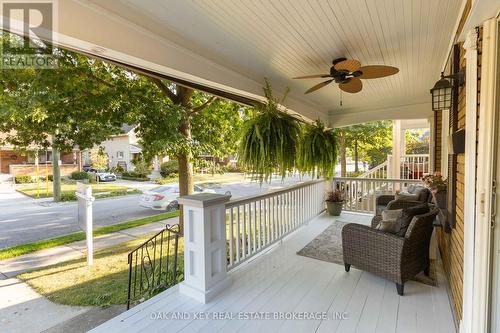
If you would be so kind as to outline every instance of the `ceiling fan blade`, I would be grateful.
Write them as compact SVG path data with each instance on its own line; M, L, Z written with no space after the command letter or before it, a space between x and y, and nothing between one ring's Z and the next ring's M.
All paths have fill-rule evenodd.
M369 66L364 66L359 68L359 69L363 74L358 78L365 79L372 79L384 77L388 76L393 75L399 72L399 69L395 67L390 66L376 65L373 65Z
M342 61L335 64L334 67L337 71L343 71L354 72L358 70L360 68L361 64L358 60L352 59L349 59Z
M317 90L327 85L333 81L335 80L331 79L320 83L312 87L305 92L305 94L307 94Z
M362 90L362 83L360 79L355 77L353 78L351 78L349 82L339 84L339 88L344 91L350 93L356 93Z
M292 79L301 79L318 78L323 78L330 77L330 74L318 74L314 75L309 75L305 76L295 77Z

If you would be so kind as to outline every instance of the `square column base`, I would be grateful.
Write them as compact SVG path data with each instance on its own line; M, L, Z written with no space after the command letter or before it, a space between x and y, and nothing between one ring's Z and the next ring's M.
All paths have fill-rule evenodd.
M184 281L180 283L179 288L179 292L200 302L206 304L216 296L230 286L232 282L231 276L227 276L222 280L220 281L211 288L207 290L202 290L188 284Z

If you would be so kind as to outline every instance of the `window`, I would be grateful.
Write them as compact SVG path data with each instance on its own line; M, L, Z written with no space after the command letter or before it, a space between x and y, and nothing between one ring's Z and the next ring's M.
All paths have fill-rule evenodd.
M124 152L122 151L117 151L117 158L119 159L123 159L124 157Z

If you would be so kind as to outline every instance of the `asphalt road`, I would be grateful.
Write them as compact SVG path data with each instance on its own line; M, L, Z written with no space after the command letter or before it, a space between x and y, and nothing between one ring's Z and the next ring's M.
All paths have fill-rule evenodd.
M77 224L77 203L53 203L41 200L35 200L16 192L11 187L3 186L0 189L0 249L31 242L63 235L80 230ZM138 205L139 195L127 196L95 200L93 207L94 226L97 227L115 224L160 213L151 209L143 208ZM271 184L260 184L253 182L246 182L227 184L215 185L211 187L218 193L224 193L230 190L234 198L248 196L264 193L270 190L283 187L298 182L298 177L283 182L279 179L274 180ZM134 187L143 188L152 187L156 185L142 183Z

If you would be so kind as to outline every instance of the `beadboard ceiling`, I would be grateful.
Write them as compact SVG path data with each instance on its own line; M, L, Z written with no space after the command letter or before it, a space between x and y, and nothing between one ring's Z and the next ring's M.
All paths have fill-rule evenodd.
M313 106L320 112L332 116L360 112L428 103L430 99L429 90L437 79L450 45L461 6L461 0L286 0L193 0L189 1L131 0L89 0L94 4L167 40L181 46L260 83L267 76L279 92L286 87L291 88L291 97ZM293 80L292 77L311 74L328 73L332 60L339 57L356 58L364 65L379 64L399 67L400 73L390 77L363 81L364 87L360 93L354 94L342 93L343 107L339 104L341 93L337 86L332 84L309 95L303 95L304 91L323 79Z

